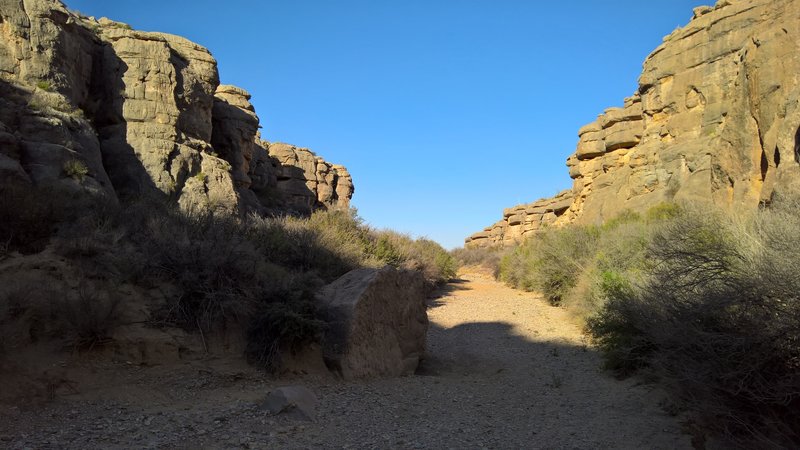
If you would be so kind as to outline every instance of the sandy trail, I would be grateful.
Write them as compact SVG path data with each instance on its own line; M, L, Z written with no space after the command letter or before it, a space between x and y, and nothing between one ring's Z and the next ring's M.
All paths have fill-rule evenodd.
M155 369L128 370L117 388L108 388L103 395L65 397L40 408L16 408L0 413L0 447L27 448L456 448L594 449L605 448L656 449L691 448L689 437L681 432L677 419L669 416L657 406L659 394L630 380L620 382L600 370L600 359L562 309L551 307L538 296L513 290L478 275L466 275L450 285L430 307L429 358L417 376L364 382L343 382L326 377L311 377L298 381L274 381L248 369L231 372L193 368L177 370ZM266 414L253 406L274 386L301 383L316 393L320 400L316 422L299 422Z

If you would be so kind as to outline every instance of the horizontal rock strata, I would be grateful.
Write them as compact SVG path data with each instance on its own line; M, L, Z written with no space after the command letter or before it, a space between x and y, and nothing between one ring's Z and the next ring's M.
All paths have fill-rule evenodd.
M345 168L328 163L307 150L298 148L291 159L282 145L274 150L258 136L259 120L245 90L220 84L216 61L208 50L179 36L132 30L128 25L103 18L98 21L69 11L57 0L0 0L0 175L9 179L106 193L111 196L160 196L173 199L186 210L211 210L237 214L285 211L305 214L319 208L348 207L354 186Z
M557 217L547 222L553 225L601 223L627 209L641 211L664 201L693 203L710 202L730 210L749 209L770 203L780 192L796 192L800 179L800 39L800 3L792 0L721 0L713 7L696 8L690 24L672 32L645 61L637 93L625 100L622 108L609 108L594 122L580 129L576 151L567 160L570 176L574 180L570 195L563 193L551 200L541 200L535 204L571 199L570 205ZM521 217L521 206L507 211L500 222L466 239L467 247L512 244L541 225Z

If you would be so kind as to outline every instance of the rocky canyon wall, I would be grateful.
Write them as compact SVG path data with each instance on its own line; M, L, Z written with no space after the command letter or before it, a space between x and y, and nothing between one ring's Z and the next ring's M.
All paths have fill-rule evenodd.
M15 180L104 193L113 197L155 196L173 199L186 210L224 211L236 214L286 211L305 214L319 208L348 207L353 191L352 179L344 167L327 162L307 149L265 142L258 136L259 121L246 90L220 84L216 61L207 49L178 36L133 30L125 24L105 19L97 20L69 11L58 0L0 0L0 180Z
M572 223L600 223L627 209L641 211L664 201L695 203L710 202L731 210L768 205L780 192L795 192L800 181L800 2L793 0L719 0L714 7L697 7L689 24L672 32L645 60L637 94L625 99L623 107L607 109L596 121L580 129L576 151L566 160L573 187L555 197L505 210L502 220L465 240L467 247L512 245L545 225L560 226Z

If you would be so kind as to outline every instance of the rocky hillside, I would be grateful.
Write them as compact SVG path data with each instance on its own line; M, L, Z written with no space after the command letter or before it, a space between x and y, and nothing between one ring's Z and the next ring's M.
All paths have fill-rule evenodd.
M115 198L153 195L175 200L186 210L218 210L241 214L252 212L266 213L277 210L307 213L319 208L347 207L353 192L353 181L345 168L323 160L307 149L260 140L259 121L245 89L220 84L216 61L208 50L183 38L169 34L135 31L124 23L84 17L68 10L57 0L0 0L0 180L16 179L41 185L53 184L70 189L104 193Z
M645 60L638 91L624 101L623 107L608 108L595 122L580 128L576 151L566 160L574 186L554 197L504 210L503 220L466 239L466 247L476 247L513 244L544 225L558 226L571 223L599 223L627 209L641 211L661 202L670 201L695 203L707 200L730 210L768 205L780 192L794 191L800 179L800 42L800 2L792 0L719 0L714 7L697 7L688 25L672 32Z

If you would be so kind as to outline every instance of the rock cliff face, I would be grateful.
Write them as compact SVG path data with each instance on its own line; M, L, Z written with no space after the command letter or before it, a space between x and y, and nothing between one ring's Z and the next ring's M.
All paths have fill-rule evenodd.
M216 210L234 213L285 211L308 213L318 208L347 207L353 192L352 181L345 168L324 161L306 149L263 142L258 134L259 120L245 90L220 84L216 61L206 49L183 38L167 34L135 31L125 24L104 19L98 21L69 12L58 0L0 0L0 178L102 192L112 196L161 196L175 199L185 210Z
M795 192L800 178L800 3L793 0L721 0L713 7L695 7L693 19L688 25L671 33L645 61L637 93L626 99L622 108L609 108L594 122L580 129L577 150L566 160L573 183L572 190L554 198L506 210L503 220L465 240L470 247L512 244L545 222L556 226L572 223L599 223L627 209L640 211L664 201L693 202L709 201L728 209L754 208L770 203L777 192ZM548 216L528 218L532 211L552 202L561 209Z

